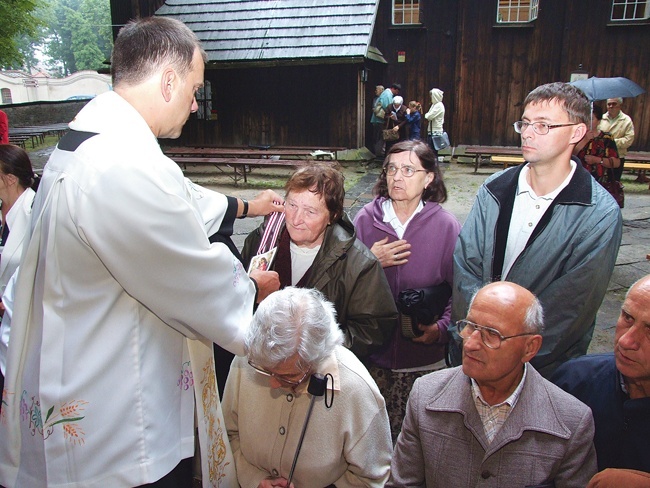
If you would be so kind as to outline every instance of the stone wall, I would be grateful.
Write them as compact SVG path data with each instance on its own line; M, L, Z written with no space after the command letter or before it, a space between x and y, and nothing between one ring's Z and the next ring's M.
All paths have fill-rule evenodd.
M0 106L0 109L6 113L9 119L9 126L14 127L37 126L70 122L89 100L76 100L74 101L44 102L35 102L7 105Z

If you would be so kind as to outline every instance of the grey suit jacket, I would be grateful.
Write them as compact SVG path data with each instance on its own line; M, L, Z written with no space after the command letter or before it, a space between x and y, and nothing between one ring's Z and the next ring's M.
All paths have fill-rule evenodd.
M594 425L591 412L587 406L544 379L530 364L518 402L491 444L486 438L482 423L472 398L470 379L463 372L461 367L431 373L416 381L409 397L406 416L395 449L391 467L391 477L386 487L504 487L547 486L584 488L589 480L596 472L596 457L593 445Z

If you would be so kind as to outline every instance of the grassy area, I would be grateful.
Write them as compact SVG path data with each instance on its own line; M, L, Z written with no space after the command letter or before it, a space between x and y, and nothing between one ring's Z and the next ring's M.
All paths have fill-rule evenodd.
M647 183L636 182L635 180L637 177L637 172L632 173L630 172L625 172L621 179L622 185L623 183L625 193L631 193L646 194L649 189L649 184Z
M228 175L232 173L229 169L224 172L207 165L200 167L190 167L184 172L191 180L198 184L206 186L218 186L231 187L241 189L267 189L282 190L286 182L293 172L293 169L281 168L254 168L252 172L247 175L247 182L245 183L241 179L236 187L231 177ZM355 186L358 182L366 173L366 169L358 162L343 162L340 168L345 178L344 184L346 192Z
M44 142L40 144L36 144L32 149L31 142L27 141L25 145L25 148L28 153L31 153L51 146L55 146L58 143L59 139L56 135L49 135L44 138Z

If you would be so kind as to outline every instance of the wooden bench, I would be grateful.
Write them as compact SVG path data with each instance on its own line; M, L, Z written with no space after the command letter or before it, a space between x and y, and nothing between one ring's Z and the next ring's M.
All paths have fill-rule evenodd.
M308 150L314 152L325 152L334 154L334 159L337 159L337 153L343 151L347 150L349 148L338 146L318 146L317 148L314 146L294 146L272 145L264 145L248 144L248 148L253 148L267 150Z
M503 164L503 169L507 169L510 166L516 166L520 164L524 163L524 158L521 156L507 156L495 155L491 157L491 163L498 163Z
M187 169L187 165L206 165L213 166L218 170L231 178L236 186L242 178L245 184L247 181L247 177L251 172L251 167L259 167L276 168L281 167L293 169L308 164L313 163L313 160L302 160L298 159L292 160L270 159L250 159L244 158L240 159L234 158L202 157L184 156L169 156L184 169ZM339 164L332 161L331 164ZM228 170L231 169L232 173Z
M646 152L640 152L635 151L631 152L628 152L625 158L624 169L642 170L646 170L650 169L650 153Z
M625 158L624 170L650 170L650 153L646 152L638 152L634 151L632 152L628 152ZM650 184L649 187L650 190Z
M490 157L493 162L499 162L503 163L503 161L495 161L494 157L517 156L521 157L522 152L520 147L508 146L467 146L465 149L465 155L470 156L475 158L475 167L474 172L477 173L482 157Z
M17 141L24 137L25 140L31 140L32 148L35 148L35 145L44 143L46 135L56 135L60 139L69 129L67 123L61 123L57 124L53 124L40 126L14 127L9 127L9 135L11 139L16 139Z
M336 152L311 149L295 148L277 148L273 149L257 148L201 147L165 147L163 150L165 154L171 157L174 155L179 156L214 157L243 158L257 159L279 157L283 158L310 159L324 159L325 156L329 156L329 159L336 159Z
M624 164L624 169L627 170L650 170L650 162L630 162L626 160Z
M9 143L15 145L19 146L24 149L26 149L26 142L27 140L31 140L31 138L27 136L20 136L10 135L9 139ZM34 147L34 143L32 139L32 147Z

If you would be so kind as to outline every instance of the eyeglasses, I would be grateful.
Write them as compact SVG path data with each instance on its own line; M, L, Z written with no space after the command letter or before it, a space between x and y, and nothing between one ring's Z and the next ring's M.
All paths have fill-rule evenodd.
M393 164L388 164L384 170L388 176L394 176L399 169L402 175L406 177L411 177L417 172L427 172L427 170L421 169L416 169L411 166L404 166L398 167Z
M513 123L514 131L520 134L524 132L529 126L532 126L534 132L539 135L545 135L549 133L550 129L569 126L578 125L578 123L558 124L549 124L542 122L537 122L531 123L522 121L518 121Z
M607 102L607 107L613 107L618 105L618 102L609 102L608 104Z
M499 349L503 341L517 337L531 335L536 335L532 332L523 333L510 336L504 336L497 330L493 328L476 324L467 320L461 320L457 322L458 331L461 338L468 339L474 332L478 330L481 336L482 341L488 348L495 349Z
M286 375L274 373L266 370L256 365L251 361L249 359L248 363L255 371L265 376L273 378L281 382L294 386L300 385L306 378L309 374L310 371L302 372L302 376L298 378L297 374L292 374Z

